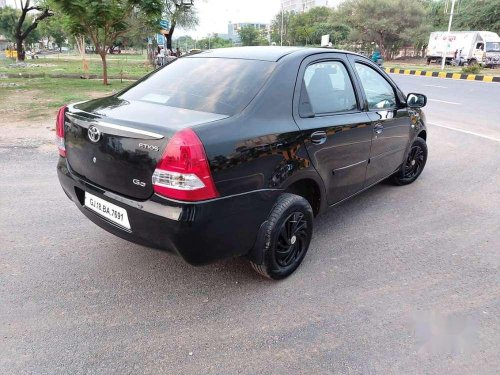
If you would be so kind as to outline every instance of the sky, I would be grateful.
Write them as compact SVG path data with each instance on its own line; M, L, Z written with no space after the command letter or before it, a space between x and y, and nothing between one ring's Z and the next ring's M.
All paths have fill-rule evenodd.
M195 38L206 37L208 33L227 33L227 25L229 21L234 23L241 22L256 22L269 23L274 16L280 11L280 0L193 0L198 13L200 22L198 27L194 30L187 31L179 29L174 33L174 37L188 34ZM14 0L7 0L7 4L14 6Z
M182 30L177 30L173 37L187 34L197 38L204 37L209 33L227 33L227 27L229 20L233 23L244 22L253 22L270 23L271 19L280 11L280 0L194 0L195 7L198 11L200 24L195 30L186 31Z

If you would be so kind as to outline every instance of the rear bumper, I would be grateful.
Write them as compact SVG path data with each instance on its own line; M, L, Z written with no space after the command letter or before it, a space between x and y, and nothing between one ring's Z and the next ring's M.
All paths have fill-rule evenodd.
M260 226L266 219L281 190L262 190L196 203L187 203L170 200L154 194L148 201L137 201L109 192L82 179L73 174L67 164L66 159L60 158L57 167L59 181L64 191L84 215L100 227L126 240L146 246L178 253L184 260L193 265L204 265L224 258L247 255L255 244ZM83 206L85 191L126 209L131 227L130 231L120 227Z

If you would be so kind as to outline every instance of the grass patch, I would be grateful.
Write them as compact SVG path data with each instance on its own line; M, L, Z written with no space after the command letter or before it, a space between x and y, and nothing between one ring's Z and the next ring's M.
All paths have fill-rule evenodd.
M441 72L441 71L453 73L462 73L462 67L449 66L447 65L443 71L439 65L433 64L427 65L424 61L422 64L410 63L404 63L397 61L389 61L384 63L384 68L408 69L413 70L421 70L435 72ZM493 69L485 68L480 70L481 74L487 76L500 76L500 68Z
M482 70L480 66L476 65L472 66L467 66L462 68L461 72L465 74L477 74L481 73Z
M10 67L9 65L15 62L9 59L0 60L0 73L39 73L54 74L69 73L82 75L86 73L89 74L102 74L102 63L100 58L97 54L86 55L86 59L88 70L85 72L81 56L60 54L54 55L42 56L37 59L27 59L25 62L29 65L25 67ZM145 55L108 55L107 59L108 67L108 75L113 76L119 76L122 74L129 77L140 78L153 70L153 68L147 61Z
M30 79L21 78L17 79L0 79L0 117L2 121L17 122L22 122L28 120L38 119L54 118L58 108L65 104L110 95L128 86L131 82L110 81L110 85L104 86L100 80L38 78Z

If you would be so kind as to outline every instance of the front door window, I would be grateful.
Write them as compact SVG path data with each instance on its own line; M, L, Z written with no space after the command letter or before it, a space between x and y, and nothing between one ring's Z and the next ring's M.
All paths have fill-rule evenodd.
M396 108L396 96L392 87L383 76L372 68L366 65L360 63L356 63L355 66L366 96L368 103L369 110L392 109Z

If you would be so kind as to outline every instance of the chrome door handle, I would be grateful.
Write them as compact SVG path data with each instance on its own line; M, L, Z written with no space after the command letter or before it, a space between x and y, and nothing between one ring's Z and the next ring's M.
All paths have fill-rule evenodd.
M374 125L374 132L377 134L381 134L383 132L384 128L384 126L380 123Z
M325 131L317 131L313 133L312 133L310 137L310 139L313 144L317 144L320 145L326 142L327 138L327 135Z

